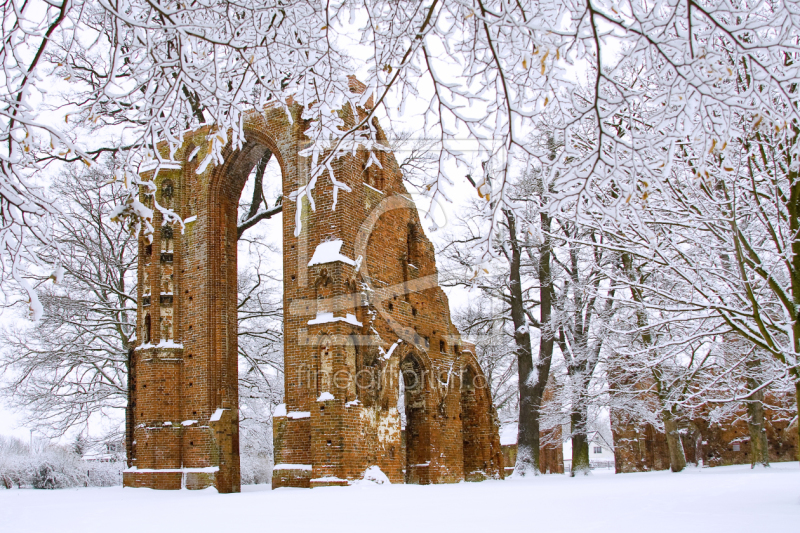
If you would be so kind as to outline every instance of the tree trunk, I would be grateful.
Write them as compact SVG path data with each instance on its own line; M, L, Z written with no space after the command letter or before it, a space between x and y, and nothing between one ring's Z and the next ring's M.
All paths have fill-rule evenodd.
M554 339L550 326L552 307L552 285L550 267L551 257L549 232L550 228L550 216L541 214L542 228L545 238L540 248L539 274L540 286L540 313L541 330L538 361L534 368L529 327L526 319L520 274L521 252L516 234L516 221L512 211L504 210L509 227L510 242L512 250L510 265L510 280L511 310L518 363L520 409L518 423L517 458L514 473L519 476L536 475L540 474L540 411L542 398L549 376Z
M657 392L662 408L662 418L664 423L671 468L672 472L681 472L686 466L685 454L675 418L673 412L666 408L666 399L667 391L665 391L658 367L654 367L651 372L657 387ZM652 349L654 345L653 336L648 328L648 317L643 305L644 299L640 289L630 286L632 298L639 306L637 310L637 324L642 330L642 341L645 346ZM622 258L624 267L630 279L635 280L632 257L627 253L623 253Z
M796 397L796 411L800 417L800 381L795 381ZM796 419L796 425L798 434L797 459L800 460L800 419Z
M685 454L679 432L677 422L671 412L664 410L662 414L665 430L671 469L672 472L681 472L686 466Z
M800 174L795 168L789 171L790 194L789 201L786 205L789 215L790 235L797 236L800 232ZM794 237L790 246L792 250L791 259L791 283L792 297L794 309L800 308L800 239ZM793 358L795 365L798 361L797 355L800 351L800 319L795 314L795 319L792 325ZM790 376L794 377L796 393L796 411L800 417L800 369L795 366L789 370ZM798 443L797 450L797 459L800 460L800 420L797 420ZM794 145L798 139L796 126L794 126L795 134ZM788 362L784 359L784 364Z
M134 395L133 390L135 386L135 370L133 366L134 348L128 348L128 354L127 367L128 373L127 386L127 402L125 414L125 440L127 467L133 466L133 436L135 424L135 412L133 404L133 399Z
M750 400L747 404L748 420L748 427L750 438L751 467L754 468L757 464L765 467L769 467L769 451L765 425L763 401L764 395L763 389L759 391L751 396Z
M589 445L588 438L588 433L586 429L587 420L588 416L585 410L585 405L581 405L576 409L574 409L571 415L572 445L572 463L570 475L573 477L579 472L587 476L590 472Z
M517 455L514 473L520 476L533 475L539 475L539 459L540 443L539 434L540 430L539 417L539 406L536 401L533 387L521 384L529 381L532 369L527 372L528 379L522 380L519 388L520 402L518 428ZM523 364L519 362L520 379L523 375ZM532 360L529 366L532 367Z

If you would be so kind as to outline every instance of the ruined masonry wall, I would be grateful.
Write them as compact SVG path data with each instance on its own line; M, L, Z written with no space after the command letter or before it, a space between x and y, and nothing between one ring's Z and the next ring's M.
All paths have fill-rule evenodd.
M307 487L342 484L361 478L368 467L377 466L394 482L435 483L503 476L503 464L496 419L486 381L474 356L450 320L447 296L439 289L433 247L424 232L415 207L403 185L398 163L390 152L376 153L381 165L366 168L368 154L363 150L333 162L334 175L352 190L339 192L335 210L331 179L323 174L312 193L317 209L312 210L307 200L283 202L285 405L274 420L275 464L273 486ZM239 491L236 277L237 271L237 207L240 193L252 168L268 149L282 166L284 199L309 182L308 162L296 154L305 146L300 109L295 104L291 123L284 109L272 108L248 117L245 127L246 143L240 150L225 149L224 164L196 172L209 151L209 128L189 132L171 162L141 172L156 183L155 199L142 194L141 201L152 208L154 200L178 213L185 224L165 224L155 209L153 244L140 237L137 339L130 382L132 439L129 470L124 473L124 485L166 489L215 487L222 492ZM341 240L340 254L308 266L318 245ZM355 124L356 113L346 108L339 113L347 124ZM301 232L295 237L295 213L301 208ZM402 414L398 409L401 378L404 384Z

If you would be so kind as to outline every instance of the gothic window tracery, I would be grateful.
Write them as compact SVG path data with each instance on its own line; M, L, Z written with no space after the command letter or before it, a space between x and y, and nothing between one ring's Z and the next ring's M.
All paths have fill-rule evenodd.
M332 392L333 357L332 349L329 340L326 336L320 344L319 355L318 389L318 395L324 392Z
M173 283L174 279L173 269L172 265L165 265L162 272L161 289L161 293L164 295L172 295L173 293L174 287Z
M161 202L164 207L171 207L172 201L174 197L175 193L175 188L172 180L167 179L162 182L161 187Z
M151 342L151 319L150 314L146 314L144 319L143 344L147 344Z
M167 340L172 340L174 331L173 328L173 311L171 307L161 307L161 337L162 341Z
M174 231L171 225L168 224L161 227L161 249L162 253L173 253L174 242Z

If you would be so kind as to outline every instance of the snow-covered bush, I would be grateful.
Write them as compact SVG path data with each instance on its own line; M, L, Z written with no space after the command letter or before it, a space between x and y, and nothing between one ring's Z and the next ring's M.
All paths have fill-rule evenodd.
M373 465L368 468L364 473L363 479L369 482L381 485L386 484L391 484L391 483L388 477L377 465Z
M240 459L241 485L270 484L273 464L272 451L271 417L265 422L261 420L247 420L242 423L240 429L241 440ZM268 411L264 414L269 415Z
M122 482L122 472L127 467L125 461L102 462L95 462L85 463L85 468L87 473L86 486L95 487L121 486Z
M49 446L40 452L30 456L32 475L29 482L36 489L52 489L79 486L86 476L82 475L83 463L76 454L62 448Z
M9 489L14 487L21 488L51 489L86 486L107 486L120 485L122 478L121 472L125 466L123 461L105 462L86 462L72 450L59 446L34 442L31 446L17 439L0 436L0 487Z

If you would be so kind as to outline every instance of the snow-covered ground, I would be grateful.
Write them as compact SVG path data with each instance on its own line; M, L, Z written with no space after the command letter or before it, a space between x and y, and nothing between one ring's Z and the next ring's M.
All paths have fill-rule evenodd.
M60 490L0 490L0 532L104 532L127 533L252 531L347 532L534 532L680 532L725 533L764 531L795 531L800 520L800 466L797 462L776 464L771 469L751 471L747 466L691 469L677 475L666 472L619 475L604 473L581 478L552 475L524 481L494 481L433 486L375 485L270 491L266 486L247 486L241 494L221 495L212 490L163 492L146 489L92 488Z

